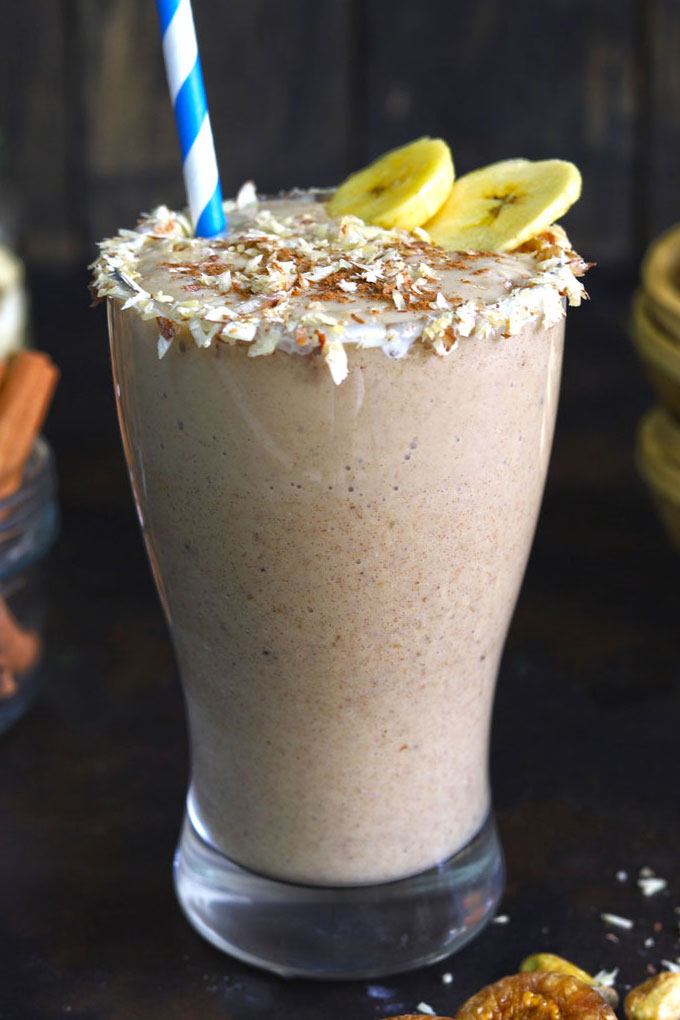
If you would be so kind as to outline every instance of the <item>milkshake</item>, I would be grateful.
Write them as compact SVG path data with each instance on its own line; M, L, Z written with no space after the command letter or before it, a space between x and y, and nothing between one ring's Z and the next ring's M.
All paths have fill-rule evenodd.
M351 216L329 217L322 195L301 193L263 202L247 187L230 207L230 235L211 241L193 238L184 217L161 207L132 231L105 242L96 269L97 293L108 298L114 371L122 433L147 548L176 649L189 719L192 770L186 825L209 858L269 890L312 888L336 910L344 892L356 903L362 889L397 889L424 874L439 875L489 827L488 734L494 686L503 645L528 556L546 474L558 395L566 299L579 303L581 262L554 229L513 254L443 251L421 234L371 226ZM257 954L218 936L183 903L199 930L228 950L260 964ZM489 914L468 887L462 910ZM302 969L265 960L264 964L287 974Z

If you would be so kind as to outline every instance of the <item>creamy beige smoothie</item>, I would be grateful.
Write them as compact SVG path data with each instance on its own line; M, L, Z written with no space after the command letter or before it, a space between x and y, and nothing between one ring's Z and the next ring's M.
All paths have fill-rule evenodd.
M95 270L98 294L110 298L112 348L122 430L149 555L176 647L189 716L192 764L190 816L198 832L228 858L262 875L316 885L375 884L414 875L450 857L472 840L488 815L488 728L499 660L529 552L545 478L557 403L566 298L578 304L583 290L573 275L584 267L556 231L511 254L447 253L416 235L370 227L351 217L332 221L310 196L256 204L248 192L231 212L231 234L220 240L193 239L182 216L163 209L105 244Z

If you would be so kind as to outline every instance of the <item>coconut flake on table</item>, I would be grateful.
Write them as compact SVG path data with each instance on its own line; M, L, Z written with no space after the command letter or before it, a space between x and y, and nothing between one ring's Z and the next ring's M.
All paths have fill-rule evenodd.
M637 884L644 896L649 897L663 890L667 887L667 881L662 878L654 876L647 877L638 877Z
M634 925L633 920L613 913L602 913L601 918L606 924L623 929L628 930L632 929Z
M598 973L594 975L594 983L600 986L610 988L614 986L616 978L619 972L619 968L617 966L613 971L600 970Z

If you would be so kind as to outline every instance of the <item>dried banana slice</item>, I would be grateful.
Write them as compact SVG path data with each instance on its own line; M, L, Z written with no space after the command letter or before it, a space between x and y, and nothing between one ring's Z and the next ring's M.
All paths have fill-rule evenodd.
M457 179L446 202L435 216L423 225L434 243L449 250L510 251L550 226L562 216L581 194L581 175L574 164L561 160L532 161L524 159L510 159L489 165Z
M349 176L338 188L328 203L328 213L332 216L352 214L367 222L387 229L396 228L412 230L431 218L446 200L450 193L454 178L454 168L449 148L443 140L425 137L389 152L367 167Z

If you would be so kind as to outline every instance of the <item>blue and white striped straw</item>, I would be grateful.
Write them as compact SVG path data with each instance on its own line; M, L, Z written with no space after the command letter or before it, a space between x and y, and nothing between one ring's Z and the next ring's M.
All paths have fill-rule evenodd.
M223 232L226 227L219 177L190 0L157 0L163 40L163 50L170 93L175 115L183 162L183 171L189 206L196 236L213 237Z

